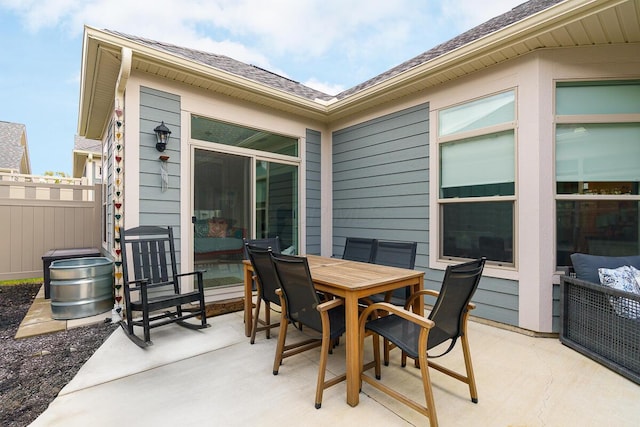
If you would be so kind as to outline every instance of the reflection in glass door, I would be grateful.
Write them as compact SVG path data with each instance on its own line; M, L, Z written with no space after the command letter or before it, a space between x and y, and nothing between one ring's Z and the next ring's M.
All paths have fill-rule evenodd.
M279 236L281 241L281 248L285 253L298 254L298 223L297 219L298 203L298 166L258 160L256 164L256 191L256 238L262 238Z
M247 157L195 149L194 154L193 218L194 226L194 268L206 270L204 282L207 289L242 284L243 276L242 262L243 258L243 237L248 237L250 232L251 214L250 184L251 180L251 159Z

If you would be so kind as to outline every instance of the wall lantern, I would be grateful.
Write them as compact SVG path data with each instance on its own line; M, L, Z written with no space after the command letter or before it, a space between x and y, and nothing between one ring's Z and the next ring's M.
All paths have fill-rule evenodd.
M156 148L159 152L165 151L168 140L170 136L171 132L165 125L163 121L154 130L157 139Z

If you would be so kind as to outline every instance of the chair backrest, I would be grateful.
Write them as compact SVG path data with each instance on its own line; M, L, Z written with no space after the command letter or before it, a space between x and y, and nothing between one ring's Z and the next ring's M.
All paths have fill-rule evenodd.
M120 237L123 265L123 280L126 288L131 280L147 279L151 284L166 282L174 282L174 287L179 287L175 275L178 274L176 261L172 227L141 226L125 230L121 228Z
M271 258L271 249L256 246L246 243L245 246L245 250L256 274L260 283L260 287L261 293L260 297L264 300L280 305L280 300L275 291L281 287Z
M281 252L280 239L278 235L274 237L255 239L249 239L243 238L243 243L245 248L244 253L245 259L249 259L249 255L246 249L246 243L254 247L259 248L266 249L271 248L272 252L278 254Z
M374 248L376 243L376 239L366 238L347 237L342 258L346 260L365 262L371 262Z
M377 240L372 258L372 262L376 264L409 269L414 269L417 249L417 242L392 241L386 240Z
M461 335L464 314L467 310L467 306L477 289L483 270L486 258L476 260L456 265L451 265L446 268L441 288L437 299L428 318L434 321L438 331L433 337L429 334L429 348L433 347L449 339L455 340Z
M271 256L285 298L287 315L288 319L294 322L298 322L317 331L322 332L322 327L321 316L316 307L320 304L310 273L307 258L302 257L278 255L272 253Z

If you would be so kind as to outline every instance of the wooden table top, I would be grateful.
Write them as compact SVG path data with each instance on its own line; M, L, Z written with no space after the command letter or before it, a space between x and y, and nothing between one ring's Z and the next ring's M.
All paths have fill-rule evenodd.
M411 280L424 275L424 271L405 269L361 262L343 260L339 259L334 260L329 258L310 255L308 257L310 269L314 283L325 285L346 290L364 290L370 288L378 288L386 284L392 283L396 283L400 281Z

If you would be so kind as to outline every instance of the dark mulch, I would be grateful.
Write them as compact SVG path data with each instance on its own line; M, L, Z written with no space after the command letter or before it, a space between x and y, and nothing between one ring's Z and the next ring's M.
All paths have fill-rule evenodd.
M8 427L27 426L42 413L94 352L117 327L117 324L105 323L76 328L52 334L19 339L14 338L18 328L42 284L22 284L11 286L0 286L0 426Z

